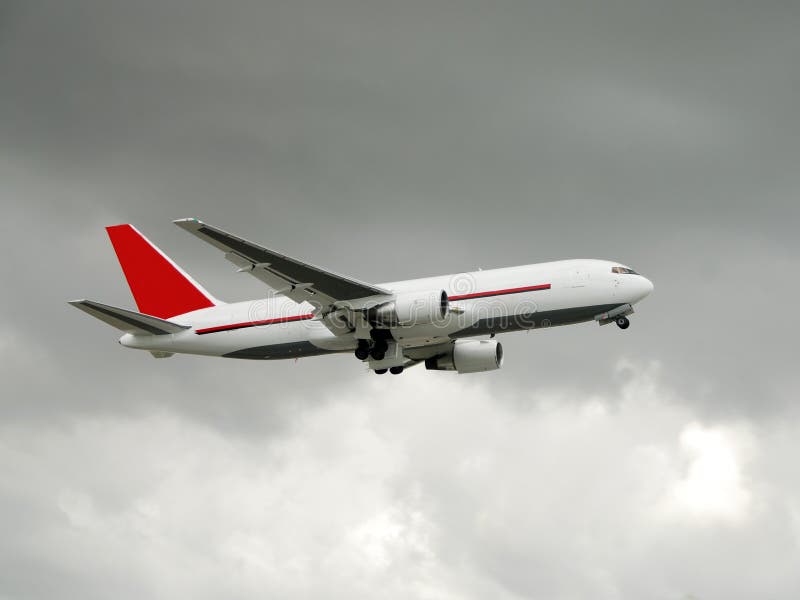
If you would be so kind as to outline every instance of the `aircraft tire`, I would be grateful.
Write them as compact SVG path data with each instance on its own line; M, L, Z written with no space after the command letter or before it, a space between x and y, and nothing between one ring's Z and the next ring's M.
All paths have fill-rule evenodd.
M384 359L388 346L385 341L379 341L381 342L376 342L371 351L370 350L370 355L374 360L379 361Z

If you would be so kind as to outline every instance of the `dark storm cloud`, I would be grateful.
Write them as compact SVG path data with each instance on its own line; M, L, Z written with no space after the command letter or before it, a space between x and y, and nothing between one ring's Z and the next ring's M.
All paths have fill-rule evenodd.
M738 264L770 280L784 293L771 297L771 311L788 310L792 284L773 255L796 262L797 174L792 165L797 155L793 62L798 50L792 19L776 8L716 11L693 4L616 6L602 10L590 3L566 9L519 5L502 10L426 3L402 8L367 4L252 4L233 11L210 4L60 4L26 4L11 13L4 33L2 116L7 192L26 217L52 222L102 255L97 269L110 281L116 270L98 225L120 221L135 221L225 299L237 299L261 294L259 285L234 278L224 261L172 228L171 218L195 215L294 254L373 281L574 256L609 257L633 264L655 279L660 292L650 300L650 325L663 335L615 337L616 350L674 360L690 390L716 379L738 410L751 410L751 397L765 395L764 381L741 366L740 339L758 339L763 362L789 370L791 341L756 308L764 303L760 286L736 283ZM552 374L558 386L571 376L561 355L575 349L562 338L535 360L543 369L518 368L515 380L534 372L538 382ZM60 271L69 282L65 296L115 292L120 303L128 296L119 280L101 290L82 278L79 261ZM608 355L608 336L567 333L587 346L585 357ZM407 260L409 239L421 244L424 261ZM610 359L598 358L589 386L610 368ZM51 297L44 292L37 314L52 310ZM512 340L513 355L524 355L527 342ZM707 372L732 372L723 382ZM67 238L50 234L51 245Z
M495 412L533 420L544 395L571 410L599 399L612 411L621 409L620 391L658 363L664 406L679 405L685 419L770 428L796 416L796 352L791 320L797 295L800 123L797 118L800 9L790 3L640 2L505 3L243 2L224 6L209 2L23 2L0 7L0 197L4 210L3 325L0 337L5 390L1 418L22 437L45 440L51 427L77 427L93 419L122 419L121 428L145 426L165 410L194 436L208 428L236 440L292 440L299 420L328 412L340 390L373 397L382 394L349 356L267 365L184 356L159 361L118 347L114 333L63 303L79 296L130 307L131 300L101 227L131 221L225 301L263 295L260 283L236 274L222 257L170 225L174 218L195 216L295 256L374 282L571 257L602 257L630 263L654 280L657 291L642 304L629 331L587 326L505 336L506 367L491 379ZM467 559L517 594L558 593L570 571L543 580L511 558L538 552L497 531L489 557L467 548ZM462 505L423 470L424 459L409 452L410 468L392 481L402 495L419 479L434 506L442 502L469 521L487 497L466 497ZM640 565L630 558L606 575L588 576L560 594L598 595L604 577L625 582ZM40 513L25 511L32 521L47 519L48 487L25 487ZM440 519L422 510L445 540L465 523ZM463 589L466 573L436 573L449 591ZM53 468L52 451L33 442L43 473ZM71 571L55 550L46 563L53 573ZM1 569L14 572L24 558L7 556ZM790 579L775 595L790 598L798 583ZM554 491L554 505L572 488L566 483ZM25 501L9 494L7 515ZM558 421L550 433L569 427ZM786 501L796 507L796 489Z

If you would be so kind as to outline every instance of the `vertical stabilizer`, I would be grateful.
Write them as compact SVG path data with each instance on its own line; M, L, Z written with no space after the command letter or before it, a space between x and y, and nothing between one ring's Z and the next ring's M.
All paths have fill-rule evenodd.
M111 241L140 313L164 319L200 309L214 306L219 303L202 287L129 223L106 227Z

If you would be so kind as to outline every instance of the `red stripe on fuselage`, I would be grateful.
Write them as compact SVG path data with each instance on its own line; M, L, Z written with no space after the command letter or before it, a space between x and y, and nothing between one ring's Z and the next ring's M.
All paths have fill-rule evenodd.
M540 284L538 285L490 291L478 292L460 295L453 295L449 296L449 300L454 301L489 297L503 295L514 294L533 291L546 290L551 288L551 284Z
M216 326L196 330L195 333L199 335L218 332L252 327L269 325L306 320L313 318L314 314L306 314L304 315L299 315L262 320Z
M199 335L259 326L263 326L305 320L313 318L314 314L300 315L240 323L215 326L196 330L195 333ZM449 300L453 301L482 298L536 291L551 289L551 284L540 284L538 285L472 293L468 294L449 296Z

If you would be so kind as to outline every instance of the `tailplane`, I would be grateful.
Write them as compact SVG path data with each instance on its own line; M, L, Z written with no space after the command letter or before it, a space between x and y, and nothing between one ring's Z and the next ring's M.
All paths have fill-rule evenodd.
M130 223L106 227L110 239L136 303L141 313L164 319L220 304L201 286L144 236Z
M88 300L76 300L68 302L73 306L110 325L124 332L136 335L166 335L180 332L190 327L176 323L139 313Z

